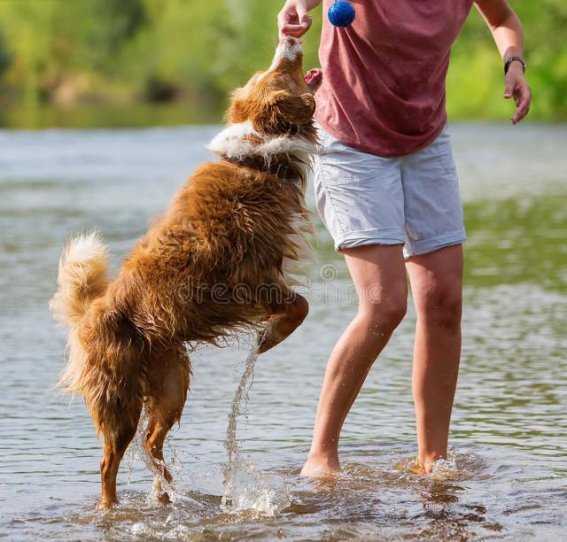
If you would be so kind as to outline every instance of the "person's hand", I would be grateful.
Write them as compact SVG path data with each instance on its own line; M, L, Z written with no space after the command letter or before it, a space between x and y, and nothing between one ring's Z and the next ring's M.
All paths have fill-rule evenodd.
M307 0L288 0L278 15L278 26L280 39L286 36L300 37L308 31L312 23L311 17L307 14L308 8L308 4Z
M517 109L512 117L512 122L514 125L520 122L528 113L530 107L531 97L531 91L525 78L522 65L518 62L512 62L506 75L505 80L505 89L504 98L507 99L513 98Z

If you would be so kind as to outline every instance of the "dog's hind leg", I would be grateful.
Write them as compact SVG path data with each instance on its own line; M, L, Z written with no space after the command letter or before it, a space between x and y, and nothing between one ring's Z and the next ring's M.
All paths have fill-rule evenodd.
M104 436L105 444L104 442L103 457L100 465L102 489L102 495L100 503L102 507L107 508L118 503L116 491L116 482L119 466L125 452L133 438L136 432L137 424L123 424L112 430L106 426L102 429Z
M281 303L272 303L268 305L269 325L261 334L258 338L258 344L257 349L258 353L263 353L280 343L285 339L301 324L308 314L309 306L307 300L302 296L290 290Z
M172 481L172 475L164 464L163 447L165 439L172 426L180 420L187 395L190 377L190 365L186 349L182 344L165 351L158 356L152 358L148 381L149 386L146 404L146 409L148 416L148 424L145 435L145 447L149 455L152 467L156 475L154 483L158 497L163 502L170 502L167 493L161 491L161 482L163 478L170 485Z
M124 383L118 383L104 370L91 371L89 377L97 379L97 387L91 387L85 395L86 401L98 431L102 433L104 438L103 455L100 466L102 489L100 505L106 508L118 503L116 492L116 480L120 463L128 446L135 435L143 404L142 394L134 382Z
M100 465L102 489L101 506L107 508L117 503L116 482L119 466L126 450L135 435L143 405L142 395L138 391L134 385L118 386L106 386L105 393L94 398L86 397L90 409L98 429L102 432L104 439L103 457ZM104 380L103 373L98 373L99 377Z
M97 362L104 356L96 355L97 363L88 362L81 378L83 394L97 430L104 438L103 455L100 466L102 489L101 506L107 508L117 503L116 480L120 463L127 448L135 435L143 405L143 398L139 371L132 368L133 360L139 359L139 352L123 344L117 343L105 348L106 357L104 363ZM110 360L115 361L111 366Z

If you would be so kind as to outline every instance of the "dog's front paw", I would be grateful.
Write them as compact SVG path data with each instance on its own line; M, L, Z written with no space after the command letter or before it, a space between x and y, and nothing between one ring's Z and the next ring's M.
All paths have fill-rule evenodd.
M159 503L163 505L167 505L172 503L171 499L168 493L166 492L162 492L158 494L156 494L156 498Z
M171 504L171 499L167 491L163 490L161 478L156 476L153 482L153 490L155 498L160 504L164 505Z

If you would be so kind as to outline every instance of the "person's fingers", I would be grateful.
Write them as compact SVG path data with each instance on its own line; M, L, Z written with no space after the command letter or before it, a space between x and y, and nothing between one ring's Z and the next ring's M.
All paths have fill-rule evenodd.
M302 24L305 28L305 32L307 32L310 28L312 24L312 17L309 15L306 14L301 18Z
M528 86L526 85L520 88L516 111L512 118L513 124L517 124L528 114L531 100L531 92Z
M306 33L310 26L310 22L308 25L304 24L286 24L281 27L279 33L280 38L287 36L291 36L299 38Z
M296 37L301 37L308 31L312 24L311 17L307 16L301 24L285 24L280 27L280 38L288 35Z
M505 85L504 98L507 99L511 98L513 94L515 84L515 80L511 77L506 77L505 80Z
M516 108L516 110L511 119L513 124L517 124L528 114L531 100L531 91L522 74L510 72L507 75L505 79L505 87L504 98L507 99L513 98Z
M285 6L278 15L278 21L279 33L280 39L288 35L296 37L300 37L308 31L312 23L312 19L307 13L303 5L298 6Z
M285 31L289 31L289 27L293 27L298 25L299 20L297 14L296 8L293 6L288 6L287 3L279 13L277 18L280 38L287 33Z
M521 87L517 86L516 86L514 90L513 95L514 102L517 108L520 104L522 96L522 92Z
M310 22L311 17L307 14L307 10L303 4L299 4L296 9L297 16L300 24L302 25L307 24L308 19L309 21L309 22L306 29L307 30L310 25Z

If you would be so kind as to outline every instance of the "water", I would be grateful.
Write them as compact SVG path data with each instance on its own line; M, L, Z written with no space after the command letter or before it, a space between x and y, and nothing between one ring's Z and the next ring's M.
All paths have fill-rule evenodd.
M414 315L410 313L371 372L344 428L341 450L344 472L334 483L313 482L298 477L308 447L326 357L355 310L355 296L343 263L317 220L316 262L310 263L303 292L311 300L311 313L303 325L289 340L254 361L247 341L226 349L200 348L192 356L195 377L181 423L166 445L166 456L176 481L171 506L158 505L152 496L152 476L136 443L126 456L119 477L120 506L108 512L97 511L100 447L82 401L53 391L63 364L64 334L51 321L46 303L54 291L57 261L64 241L73 232L97 226L111 246L114 267L195 166L209 156L203 146L218 129L206 127L111 131L0 132L0 229L1 233L0 316L0 537L11 541L60 540L64 541L245 540L562 540L567 526L566 442L567 196L567 126L561 125L454 125L453 134L465 203L468 233L462 370L454 411L449 462L430 478L410 473L416 453L410 383L411 355Z

